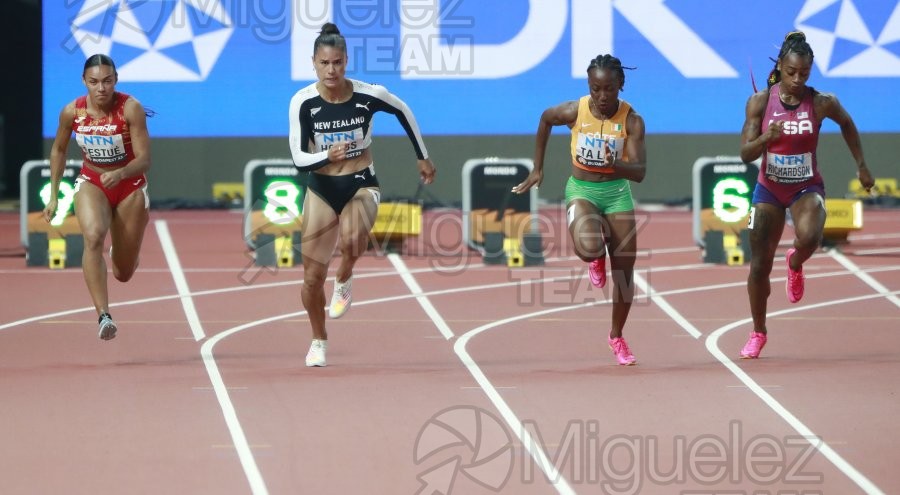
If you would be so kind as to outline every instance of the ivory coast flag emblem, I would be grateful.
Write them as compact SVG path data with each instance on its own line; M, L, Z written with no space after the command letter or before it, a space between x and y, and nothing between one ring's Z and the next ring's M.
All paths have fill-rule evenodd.
M617 124L613 124L613 130L616 131L621 131L622 129L622 124L621 124L615 123Z

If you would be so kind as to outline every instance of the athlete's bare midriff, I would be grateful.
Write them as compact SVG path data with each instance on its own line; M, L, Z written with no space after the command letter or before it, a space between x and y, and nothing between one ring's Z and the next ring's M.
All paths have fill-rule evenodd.
M368 167L373 163L370 149L367 148L358 156L348 159L326 165L317 170L316 172L325 175L335 176L352 174L360 171Z
M619 180L610 174L595 172L589 172L573 165L571 165L572 171L571 175L576 179L589 182L605 182L615 180Z

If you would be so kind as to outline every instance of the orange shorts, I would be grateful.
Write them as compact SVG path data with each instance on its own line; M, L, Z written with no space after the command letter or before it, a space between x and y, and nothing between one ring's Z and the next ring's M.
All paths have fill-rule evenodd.
M117 185L111 189L105 188L102 184L99 173L87 167L82 166L77 179L75 188L76 193L82 182L88 182L94 185L104 192L110 204L113 208L135 191L141 189L144 195L145 201L145 208L149 207L149 197L146 192L147 180L145 175L130 177L124 179Z

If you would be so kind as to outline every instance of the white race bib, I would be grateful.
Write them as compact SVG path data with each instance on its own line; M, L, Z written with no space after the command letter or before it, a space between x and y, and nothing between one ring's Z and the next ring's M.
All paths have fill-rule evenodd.
M357 128L344 131L340 131L325 133L315 133L314 140L316 146L319 151L325 151L336 145L347 145L347 158L352 158L361 154L366 146L364 133L362 128Z
M813 158L811 153L807 153L795 155L783 155L772 153L767 153L767 159L765 175L774 182L785 183L793 183L806 181L814 176L813 165Z
M126 153L122 134L106 135L81 134L75 133L76 141L77 142L90 162L100 165L110 165L122 162L126 159Z
M618 159L622 156L624 148L624 138L615 136L597 133L583 133L579 132L577 136L576 157L576 161L581 164L590 167L608 167L612 165L605 163L607 148L611 151L614 159Z

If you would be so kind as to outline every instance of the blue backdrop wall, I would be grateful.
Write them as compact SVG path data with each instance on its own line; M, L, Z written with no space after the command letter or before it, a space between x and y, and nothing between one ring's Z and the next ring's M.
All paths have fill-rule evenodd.
M155 146L168 161L191 160L166 166L213 167L208 176L224 170L231 176L242 164L219 152L224 137L242 142L241 149L268 156L287 156L288 102L295 91L312 82L312 42L323 22L334 21L348 38L350 61L348 76L385 85L412 107L426 135L457 139L442 159L455 165L484 150L478 138L489 138L491 154L531 155L526 142L544 108L587 94L585 74L590 58L608 51L636 70L627 72L623 96L645 117L651 146L690 146L685 156L704 156L704 136L731 134L735 154L746 100L752 92L751 75L762 85L787 31L803 29L816 54L810 85L837 94L864 133L892 134L900 130L900 97L900 2L893 0L762 0L754 2L711 2L704 0L511 0L496 2L464 0L73 0L43 4L43 136L52 138L62 106L84 92L80 77L85 56L99 52L111 54L119 66L119 90L131 93L158 113L149 123ZM375 138L403 133L392 117L385 115L376 120ZM398 157L407 157L406 143L388 138L386 148L396 147ZM192 146L206 151L179 156L187 140L200 140ZM685 135L683 139L652 140L653 136ZM825 124L825 132L836 132L834 124Z

